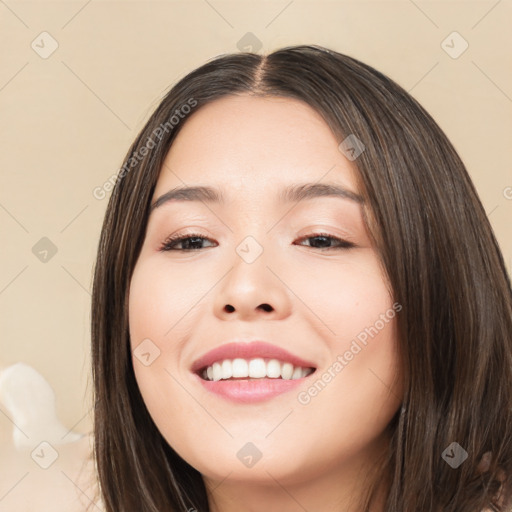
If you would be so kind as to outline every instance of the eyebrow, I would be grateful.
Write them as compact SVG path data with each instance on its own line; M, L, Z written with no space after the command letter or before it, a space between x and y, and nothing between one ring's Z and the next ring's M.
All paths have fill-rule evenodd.
M296 202L307 199L311 199L321 197L336 197L350 200L357 203L362 204L364 201L362 196L337 184L329 183L304 183L288 186L281 190L278 196L278 200L282 202ZM180 186L168 191L159 197L150 207L150 213L159 207L166 203L176 201L202 201L206 203L225 203L225 197L222 190L208 186Z

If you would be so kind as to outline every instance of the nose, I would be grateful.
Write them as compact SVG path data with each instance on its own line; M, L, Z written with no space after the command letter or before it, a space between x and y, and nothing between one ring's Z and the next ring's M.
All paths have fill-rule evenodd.
M250 262L245 260L236 253L231 267L219 283L215 300L215 315L224 320L229 320L282 319L290 315L292 306L291 302L292 293L280 276L275 264L272 268L268 265L271 261L268 251L264 250L254 261Z

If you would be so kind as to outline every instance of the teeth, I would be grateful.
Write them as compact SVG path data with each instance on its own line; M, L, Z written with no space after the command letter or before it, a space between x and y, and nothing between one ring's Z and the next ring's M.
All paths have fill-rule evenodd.
M217 362L216 361L213 365L213 379L214 381L219 380L222 378L222 374L223 374L221 365Z
M292 375L291 379L297 379L301 378L303 374L302 370L303 369L299 367L295 367Z
M293 374L294 368L294 366L290 363L283 363L281 371L281 375L283 379L291 379Z
M204 379L216 381L221 380L226 380L232 378L280 378L288 380L300 379L312 373L313 369L297 367L288 362L282 362L276 359L266 360L262 358L257 358L248 360L237 358L233 360L228 359L217 362L203 370L202 375Z
M243 359L236 359L232 361L232 377L236 378L249 376L249 367L247 361ZM230 378L230 376L224 376L224 372L218 376L217 380ZM214 381L216 378L215 371L214 373ZM231 361L224 361L228 363ZM215 369L215 362L214 367Z
M245 364L245 360L240 359L236 359L233 361L233 365L236 369L236 365L240 365L239 377L243 377L248 376L252 378L265 378L267 371L267 366L262 358L250 360L248 366L248 373L245 369L245 365L244 367L239 361L243 361ZM242 373L242 369L245 371ZM224 374L222 377L224 378Z
M222 378L229 378L233 376L233 372L232 365L229 360L226 360L222 362L221 370Z

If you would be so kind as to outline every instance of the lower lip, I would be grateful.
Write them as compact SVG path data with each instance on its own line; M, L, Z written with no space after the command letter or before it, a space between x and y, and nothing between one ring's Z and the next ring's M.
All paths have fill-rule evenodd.
M307 376L299 379L272 379L266 378L251 380L227 380L211 381L202 379L199 375L195 374L205 389L218 395L226 399L239 403L253 403L267 400L292 390L299 386L315 372Z

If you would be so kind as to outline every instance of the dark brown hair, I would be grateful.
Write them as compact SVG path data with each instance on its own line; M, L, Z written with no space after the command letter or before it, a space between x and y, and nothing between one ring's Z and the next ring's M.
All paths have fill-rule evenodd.
M360 510L369 510L378 484L387 483L385 512L455 512L506 511L512 500L512 293L503 258L482 204L460 157L432 117L399 85L371 67L351 57L321 47L304 45L284 48L263 56L249 53L223 55L209 61L183 78L167 93L128 151L110 198L101 233L94 276L92 306L92 356L95 404L94 426L95 454L102 499L108 512L209 511L203 477L169 446L151 419L134 378L129 342L128 295L131 276L144 240L150 202L166 153L188 116L206 104L228 95L285 96L303 101L322 116L340 142L353 134L366 148L354 162L370 231L396 300L404 307L396 319L404 389L403 405L389 425L390 445ZM441 455L455 441L467 452L467 460L454 470ZM179 120L169 121L178 110Z

